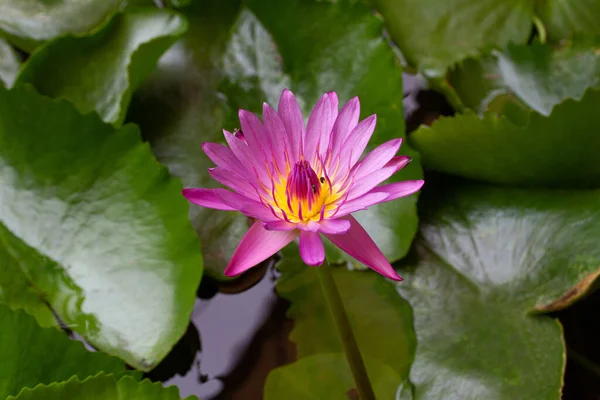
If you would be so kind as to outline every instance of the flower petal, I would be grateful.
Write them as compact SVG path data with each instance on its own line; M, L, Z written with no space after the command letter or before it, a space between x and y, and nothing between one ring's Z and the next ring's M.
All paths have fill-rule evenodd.
M280 220L267 206L266 206L260 202L246 197L238 193L232 192L228 190L222 189L215 191L215 195L225 204L236 209L249 217L256 218L267 222Z
M266 103L263 103L263 119L265 128L265 132L269 137L272 144L271 153L273 157L276 161L280 171L285 173L287 164L286 159L286 155L291 158L290 154L291 150L285 128L281 120L275 110Z
M389 195L386 193L367 193L367 194L352 200L344 202L332 216L338 218L357 211L364 210L371 206L385 201Z
M361 225L351 215L344 218L349 221L351 225L350 229L346 234L340 235L325 235L328 239L341 249L358 261L386 277L400 282L402 279L395 271L381 251Z
M347 200L350 201L370 191L382 182L389 178L398 171L407 165L412 160L406 156L396 156L382 168L378 169L361 179L354 182L349 189Z
M316 104L309 117L307 125L304 147L304 158L313 164L322 146L326 149L328 146L332 128L337 117L337 96L334 92L330 92L323 95Z
M270 190L271 181L267 172L263 161L264 157L259 159L254 158L250 149L245 141L229 132L223 129L224 136L230 148L234 154L240 161L244 165L255 175L257 179L261 181L263 185L267 186Z
M232 207L221 200L215 193L216 189L194 188L187 188L182 190L182 194L186 199L195 204L208 208L229 211L234 211L238 209L233 207Z
M259 198L256 189L244 176L230 170L229 170L218 167L216 168L209 168L208 171L211 177L220 183L245 196L251 199L258 200Z
M308 265L313 266L318 266L322 264L325 258L325 253L323 243L318 233L306 231L300 231L299 249L302 260Z
M382 202L386 202L410 195L420 190L424 183L424 180L413 180L411 181L405 181L393 183L388 184L377 187L370 191L370 193L387 193L388 197Z
M353 129L357 126L360 113L360 103L358 97L354 97L347 102L341 110L334 124L332 131L329 149L333 158L337 157L343 144Z
M371 115L359 123L352 131L342 146L340 154L340 168L352 167L360 158L366 147L374 131L376 124L376 115ZM346 170L340 172L345 175Z
M296 229L296 224L290 223L286 221L280 220L276 220L278 221L273 221L264 223L264 227L266 230L273 231L287 231Z
M304 138L304 123L301 111L297 101L293 93L286 88L281 95L278 107L278 114L285 128L290 146L290 157L292 164L300 159L300 153L303 148Z
M207 142L202 144L202 149L209 158L218 167L231 170L243 176L248 176L249 172L247 167L242 164L232 151L231 149L226 146L219 143Z
M264 162L265 156L270 159L270 144L263 125L259 118L253 113L249 111L240 109L238 113L239 118L243 134L252 153L252 157L257 160Z
M403 138L398 138L386 142L377 147L367 154L364 159L355 165L356 171L353 179L358 180L362 178L387 164L395 155L398 151L402 143Z
M256 221L242 239L224 272L226 276L235 276L240 274L252 267L265 260L274 254L295 239L298 235L298 231L271 231L265 230L261 221Z
M345 219L327 219L320 222L320 227L318 231L324 234L334 234L336 235L341 234L345 234L350 229L351 225L349 221Z

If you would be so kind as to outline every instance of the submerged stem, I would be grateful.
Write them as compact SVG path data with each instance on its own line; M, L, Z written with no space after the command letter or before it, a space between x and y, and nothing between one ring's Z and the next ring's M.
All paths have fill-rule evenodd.
M357 343L350 325L348 317L344 308L342 300L330 270L331 268L326 260L323 266L317 268L317 274L331 314L333 319L355 382L358 393L361 400L375 400L375 396Z

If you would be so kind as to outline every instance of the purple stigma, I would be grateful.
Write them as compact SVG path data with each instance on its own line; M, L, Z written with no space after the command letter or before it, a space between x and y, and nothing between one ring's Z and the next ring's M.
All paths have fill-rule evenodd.
M288 203L291 199L298 200L300 208L300 202L307 201L309 210L319 197L321 190L321 182L315 171L311 167L307 161L303 160L296 163L288 176L286 187L286 192L288 199Z

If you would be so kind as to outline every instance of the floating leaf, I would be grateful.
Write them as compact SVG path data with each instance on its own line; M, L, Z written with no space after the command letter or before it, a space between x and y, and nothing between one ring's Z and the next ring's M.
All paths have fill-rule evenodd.
M347 393L356 387L343 354L335 353L325 353L303 358L289 365L274 369L269 375L265 387L265 400L276 400L284 398L288 400L323 399L334 400L346 400L350 398ZM373 359L366 359L365 363L370 372L371 383L377 399L394 399L400 378L394 370L388 366Z
M49 385L39 385L32 389L30 388L24 389L18 396L9 398L9 400L61 400L66 399L89 400L112 400L116 399L139 400L180 400L177 388L173 386L168 387L164 387L159 383L153 383L148 380L138 382L130 377L124 377L118 380L113 376L109 376L102 374L98 375L82 381L75 377L65 382L53 383ZM190 396L185 399L190 400L197 399L197 396Z
M565 38L570 38L574 36L595 36L600 35L600 26L597 21L600 17L600 3L595 0L545 0L537 2L536 11L544 23L551 39L559 40Z
M507 94L517 97L522 104L546 116L550 114L553 107L568 98L581 99L587 88L600 86L600 54L597 50L595 41L568 42L561 46L543 45L537 42L527 46L510 45L502 52L496 52L481 59L467 59L448 73L448 81L456 91L465 105L480 112L490 108L490 104L500 95Z
M6 306L0 304L0 324L3 330L0 351L2 355L2 361L0 369L0 398L4 399L10 395L17 395L23 387L33 387L41 383L49 384L56 381L67 380L73 376L84 378L96 374L101 371L120 374L125 373L125 364L119 360L101 353L94 353L87 350L81 342L70 340L63 331L52 328L40 328L32 317L21 311L12 311Z
M247 1L248 8L238 12L240 5L234 1L194 4L181 10L190 21L190 29L182 41L172 48L161 60L158 70L141 89L134 101L131 118L140 124L159 159L189 187L207 187L214 184L206 171L212 164L201 150L201 142L222 140L221 128L232 130L238 127L237 110L242 107L258 113L264 100L275 106L282 89L287 87L296 93L306 114L322 93L334 89L344 102L356 94L360 97L363 117L373 113L378 114L378 125L373 140L373 145L404 135L402 108L402 91L401 70L392 50L381 36L382 24L365 5L357 2L352 4L336 4L306 0L284 1ZM379 206L357 216L390 259L398 259L406 253L416 229L417 221L415 208L416 196ZM218 278L247 228L247 219L239 214L208 210L193 207L192 221L203 243L207 268ZM394 179L417 179L422 176L417 155L405 144L402 151L416 158L411 166ZM338 261L342 259L341 253L330 252L331 259Z
M63 37L52 42L35 52L25 65L17 80L17 84L32 83L40 93L51 97L68 99L83 113L97 111L104 121L120 125L124 119L133 91L155 67L159 58L186 30L187 24L183 17L172 11L147 8L135 8L130 11L119 14L104 28L90 36L78 37Z
M564 187L598 187L600 183L600 166L596 161L596 155L600 150L600 135L594 134L600 125L600 115L597 111L600 106L600 92L589 89L580 101L567 100L555 107L548 118L534 112L527 115L527 120L518 125L506 118L487 113L481 118L470 112L450 118L441 118L430 127L422 127L411 136L411 142L421 153L424 165L435 170L490 182L515 185Z
M429 181L432 189L423 195L420 235L416 240L414 257L405 263L411 267L400 270L406 280L397 285L399 292L412 305L418 345L410 376L414 389L414 399L444 398L449 392L460 399L560 399L565 362L565 350L559 321L538 313L562 309L585 294L600 273L600 249L597 245L600 228L600 190L582 191L513 189L457 183L445 177L446 185L439 191L440 183Z
M68 34L81 34L89 32L108 19L121 6L122 0L14 0L0 0L0 31L9 37L11 41L27 51L31 51L38 45L45 41Z
M381 362L393 369L399 376L405 376L412 360L412 352L415 346L414 335L409 324L411 316L410 308L406 302L398 297L393 283L373 271L354 272L342 267L324 267L330 268L346 309L355 337L364 356ZM283 259L279 267L282 272L282 276L277 285L277 293L292 303L286 315L296 321L290 339L297 344L298 357L304 357L318 353L335 352L342 352L343 348L338 336L319 282L316 269L305 265L298 255L295 246L290 246L283 251Z
M483 50L498 47L503 47L510 42L522 44L526 42L531 32L534 7L534 0L460 0L456 1L438 0L423 2L412 0L373 0L374 5L384 18L390 35L410 64L416 67L430 77L441 76L447 67L463 59L477 55Z
M198 242L187 220L188 206L180 194L181 187L152 156L147 146L141 142L137 129L129 124L118 131L99 120L96 115L80 115L68 102L51 100L31 91L21 90L0 90L0 196L2 203L0 210L0 242L21 269L11 268L18 283L26 279L67 325L101 350L118 356L139 369L150 370L170 349L187 327L202 269L202 261Z

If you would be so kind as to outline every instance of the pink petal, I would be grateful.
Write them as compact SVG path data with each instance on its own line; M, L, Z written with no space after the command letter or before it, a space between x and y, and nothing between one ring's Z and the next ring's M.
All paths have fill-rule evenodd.
M312 163L314 162L322 146L328 147L332 128L337 116L337 95L333 92L325 94L321 97L312 111L308 120L304 148L304 153L305 159Z
M247 178L232 171L218 167L216 168L209 168L208 171L211 177L220 183L245 196L252 199L260 200L255 187L252 184L248 182Z
M364 210L376 204L383 202L387 199L388 195L387 193L367 193L367 194L352 200L346 202L341 205L337 211L332 215L336 218L341 217L346 215L357 211Z
M299 160L300 152L303 148L304 124L301 111L297 101L293 93L286 88L281 95L278 107L278 114L285 128L290 146L290 159L292 163L294 163Z
M340 234L344 234L350 229L351 225L349 221L345 219L328 219L320 222L320 227L319 231L324 234L333 234L337 235Z
M341 157L340 168L345 168L348 164L350 168L359 160L373 133L376 125L376 115L371 115L359 123L352 131L342 146L341 153L340 152Z
M356 171L354 178L355 180L359 180L372 172L382 167L391 160L398 151L402 142L402 138L398 138L386 142L377 147L366 155L364 159L355 165Z
M358 97L354 97L347 102L341 110L336 120L332 130L330 145L330 149L332 157L336 157L339 153L344 142L348 136L358 123L360 112L360 103Z
M325 258L325 253L323 244L319 234L307 231L300 231L299 249L302 260L308 265L311 266L318 266L322 264Z
M387 193L388 197L382 202L386 202L410 195L420 190L424 183L424 180L415 180L411 181L405 181L388 184L377 187L370 191L370 193Z
M268 231L264 229L261 221L256 221L242 239L224 272L226 276L235 276L240 274L252 267L265 260L274 254L295 239L298 235L298 231Z
M263 162L271 157L265 155L270 155L270 144L263 125L259 118L254 114L252 112L240 109L238 114L243 133L249 148L252 152L252 157Z
M354 182L350 188L347 199L348 201L356 198L370 191L382 182L386 180L409 163L411 159L406 156L396 156L382 168L375 171L361 179Z
M358 261L386 277L400 282L402 279L395 271L381 251L361 225L351 216L346 216L345 219L349 221L351 225L350 229L346 234L340 235L325 235L328 239L341 249Z
M280 220L274 215L270 208L261 203L261 202L250 199L240 194L223 189L215 191L215 195L225 204L236 209L249 217L256 218L267 222Z
M264 227L266 230L273 231L287 231L296 229L296 224L290 223L286 221L280 220L276 221L273 221L264 223Z
M271 181L265 167L263 160L265 158L255 159L253 156L251 151L246 142L223 129L224 136L230 148L234 154L240 161L243 165L247 166L248 170L264 185L270 189L271 185Z
M204 207L221 210L230 211L238 210L237 209L226 204L215 194L216 189L192 188L187 188L182 190L182 195L188 200L193 203Z
M234 171L243 176L248 176L249 172L247 167L243 165L231 150L230 148L219 143L205 142L202 146L204 152L216 165L218 167Z
M266 103L263 103L263 119L264 121L266 134L270 137L270 141L273 147L272 152L273 157L276 161L279 168L279 171L284 172L287 164L286 157L291 157L290 153L292 153L284 125L275 110Z

